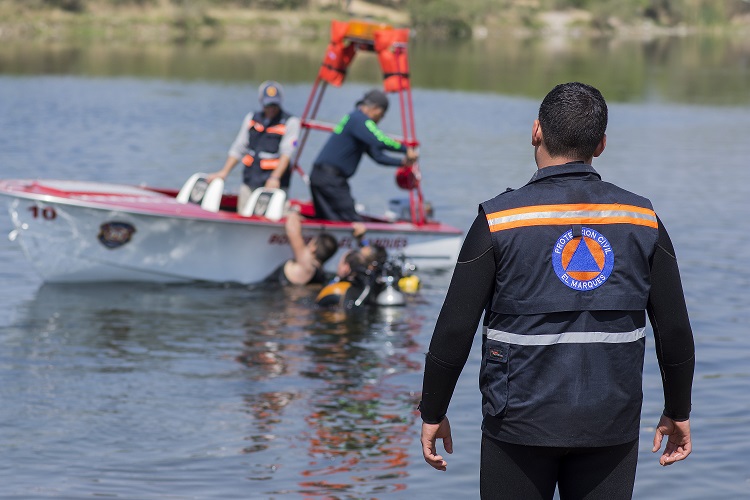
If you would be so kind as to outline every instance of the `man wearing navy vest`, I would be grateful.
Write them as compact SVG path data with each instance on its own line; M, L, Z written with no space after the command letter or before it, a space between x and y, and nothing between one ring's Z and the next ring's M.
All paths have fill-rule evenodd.
M206 177L209 182L217 177L225 179L236 165L241 162L244 166L243 173L243 183L240 188L238 199L238 208L242 207L255 189L263 187L271 189L281 188L288 191L291 174L289 163L295 149L300 129L300 120L282 109L283 89L279 83L268 80L259 86L259 101L263 110L248 113L245 117L238 133L230 148L223 169Z
M505 192L481 204L478 215L466 236L426 357L421 408L424 459L437 470L446 470L447 462L437 451L436 441L441 438L446 451L452 454L453 447L447 410L457 379L468 357L480 317L484 314L480 386L483 412L480 489L482 499L552 499L557 487L561 499L630 499L633 493L639 440L646 316L650 318L664 390L664 409L655 431L652 451L659 452L665 435L668 439L659 461L666 466L686 458L691 452L689 416L694 365L694 343L673 246L649 200L604 181L590 163L605 150L608 113L605 101L598 89L576 82L556 86L543 100L531 132L537 170L526 186Z

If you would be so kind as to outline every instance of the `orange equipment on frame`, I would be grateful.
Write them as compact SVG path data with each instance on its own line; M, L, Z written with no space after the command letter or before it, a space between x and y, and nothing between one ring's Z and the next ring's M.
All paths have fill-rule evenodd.
M345 79L347 70L358 50L376 52L383 74L383 90L388 93L398 93L403 135L401 142L408 147L418 147L419 143L416 138L407 49L409 34L409 29L396 29L386 24L363 21L352 21L346 22L333 20L331 24L331 37L320 69L301 117L302 132L293 163L294 167L309 184L309 179L298 163L301 153L311 129L332 132L335 126L315 121L327 85L341 86ZM410 195L410 208L412 223L419 225L427 223L421 186L421 176L418 164L397 169L396 182L400 188L408 190Z
M331 38L325 56L318 74L319 78L335 86L341 86L345 78L347 69L356 54L356 49L354 45L350 43L345 43L345 38L348 28L348 23L333 20L331 26Z

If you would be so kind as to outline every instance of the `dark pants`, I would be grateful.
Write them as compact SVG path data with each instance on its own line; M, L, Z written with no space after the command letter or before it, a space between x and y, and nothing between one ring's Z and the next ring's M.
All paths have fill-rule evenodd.
M524 446L500 442L483 435L481 447L480 488L481 499L508 500L552 500L557 485L561 500L627 500L632 499L638 451L638 440L621 445L591 448L567 448Z
M361 216L355 211L355 202L351 195L347 178L342 175L336 167L324 164L315 164L310 175L310 186L315 210L316 218L337 221L362 221Z

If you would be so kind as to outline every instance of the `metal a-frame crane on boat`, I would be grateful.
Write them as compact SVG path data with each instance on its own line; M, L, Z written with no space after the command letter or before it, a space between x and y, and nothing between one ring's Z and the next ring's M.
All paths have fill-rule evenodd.
M311 130L332 132L335 125L315 120L328 84L339 87L344 83L348 68L359 51L375 52L383 74L383 90L387 93L397 93L402 127L402 137L400 141L408 147L418 147L419 143L416 137L413 105L409 75L408 46L410 31L406 28L395 28L391 25L364 21L339 21L335 20L331 22L330 39L324 58L301 117L302 131L293 164L295 169L305 176L304 172L299 166L298 161ZM426 209L420 181L421 177L418 162L413 165L398 168L396 172L396 183L402 189L409 191L409 210L411 222L416 225L426 224L430 209Z

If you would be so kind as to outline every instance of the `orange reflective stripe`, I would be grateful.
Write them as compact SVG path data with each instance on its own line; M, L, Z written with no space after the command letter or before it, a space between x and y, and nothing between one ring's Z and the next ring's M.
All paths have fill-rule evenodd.
M253 120L251 120L248 128L250 129L254 128L257 131L262 133L265 129L263 125L260 123Z
M253 164L254 160L254 157L248 154L244 156L242 160L242 163L248 167L249 167Z
M267 128L266 131L267 133L272 134L284 135L286 131L286 125L284 124L278 124Z
M656 216L653 210L636 206L620 204L561 204L559 205L541 205L516 208L487 214L487 218L490 230L493 232L521 227L548 225L594 224L630 224L658 228Z
M260 168L264 170L272 170L276 168L278 166L279 160L278 158L274 159L261 159L260 162Z

